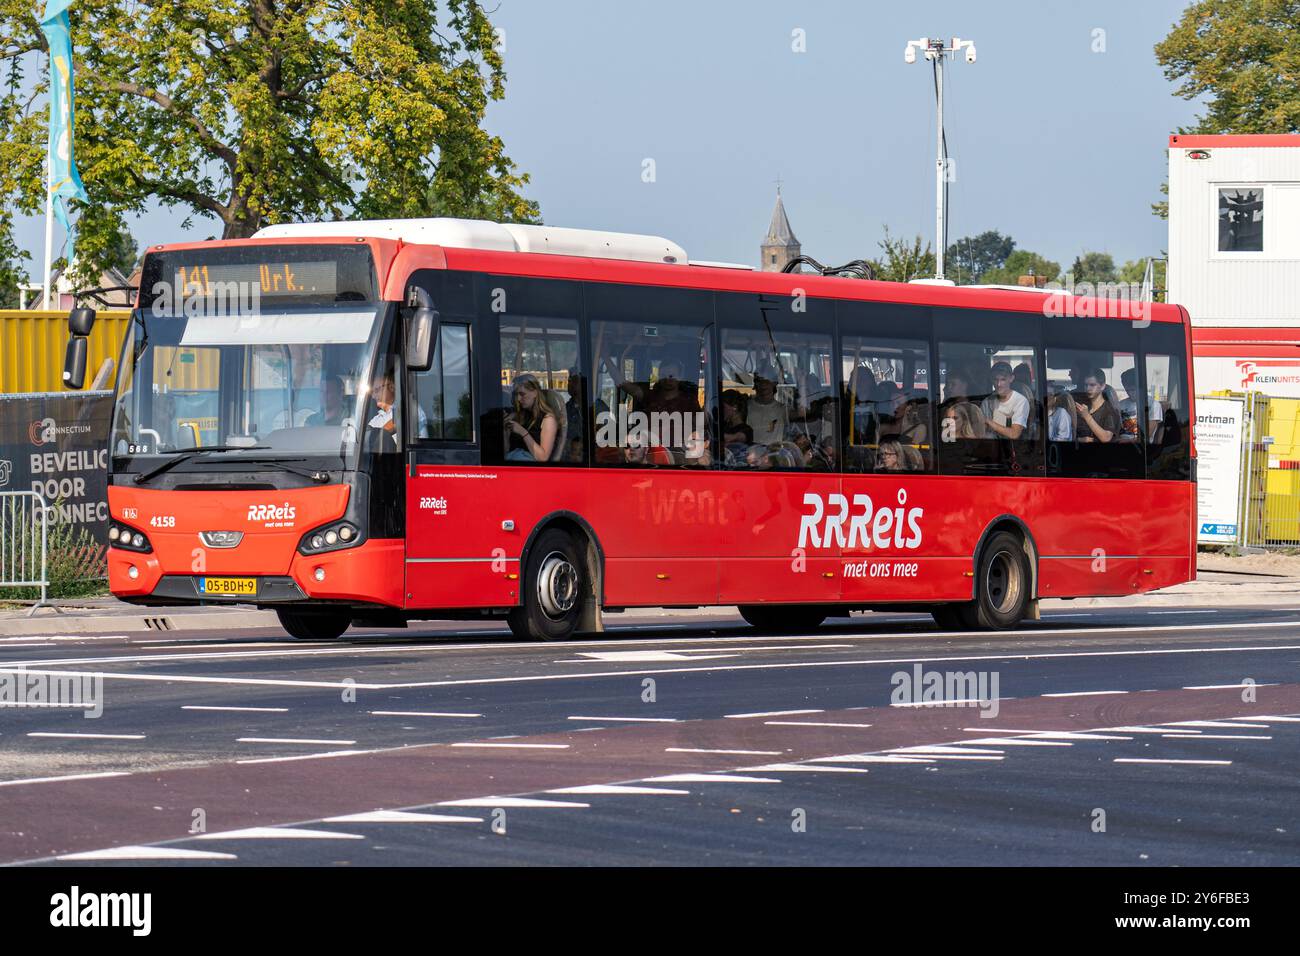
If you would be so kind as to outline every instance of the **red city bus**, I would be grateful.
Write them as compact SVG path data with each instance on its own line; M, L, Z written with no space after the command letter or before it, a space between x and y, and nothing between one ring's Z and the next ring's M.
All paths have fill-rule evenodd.
M1131 595L1195 578L1195 462L1188 316L1180 307L1152 304L1135 320L1122 303L1054 297L1045 291L902 284L691 263L674 243L647 237L449 219L274 226L249 240L152 247L121 362L110 448L110 589L137 604L247 603L274 610L294 638L337 639L351 624L402 627L410 620L504 617L519 637L554 640L602 630L603 615L632 607L734 605L756 628L799 630L856 609L925 609L947 628L1007 628L1036 615L1039 598ZM74 312L73 332L88 330L93 314ZM77 385L73 338L67 380Z

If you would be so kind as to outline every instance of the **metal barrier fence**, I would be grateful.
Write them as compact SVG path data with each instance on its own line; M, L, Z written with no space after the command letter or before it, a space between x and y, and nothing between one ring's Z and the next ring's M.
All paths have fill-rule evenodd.
M47 546L49 510L43 497L35 491L0 491L0 587L22 587L39 588L40 596L29 612L30 617L39 607L48 606Z

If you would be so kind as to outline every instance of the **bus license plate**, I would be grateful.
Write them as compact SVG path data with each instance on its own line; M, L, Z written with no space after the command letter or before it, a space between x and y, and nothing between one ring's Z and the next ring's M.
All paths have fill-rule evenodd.
M205 577L199 579L199 590L202 594L226 596L255 596L257 592L257 583L255 578L249 577Z

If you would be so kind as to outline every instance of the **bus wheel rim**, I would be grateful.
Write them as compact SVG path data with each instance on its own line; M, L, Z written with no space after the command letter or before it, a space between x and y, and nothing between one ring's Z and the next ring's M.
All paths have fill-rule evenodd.
M546 615L554 619L560 618L567 614L577 602L578 594L578 571L562 552L555 551L547 555L542 561L538 576L537 593L539 604Z
M1015 607L1019 599L1022 585L1020 569L1010 553L1006 551L1000 551L992 557L986 573L985 592L992 607L1000 612L1006 612Z

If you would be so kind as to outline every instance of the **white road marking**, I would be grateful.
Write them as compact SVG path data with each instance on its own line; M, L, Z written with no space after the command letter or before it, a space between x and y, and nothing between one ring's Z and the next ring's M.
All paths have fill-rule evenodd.
M1256 720L1274 722L1300 722L1300 717L1294 716L1260 715L1255 715L1247 717L1228 718L1231 720Z
M36 635L40 640L46 642L77 642L126 640L126 635L108 635L104 636L84 635ZM0 643L28 640L32 637L21 636L17 637L0 638Z
M781 755L785 751L768 751L733 749L704 749L690 748L668 747L664 752L735 755Z
M992 698L986 699L974 698L972 699L948 699L929 701L901 702L891 702L889 706L902 708L913 707L943 707L985 705L995 703ZM1015 700L1015 698L999 697L997 701Z
M1207 690L1230 689L1239 689L1249 687L1264 687L1279 686L1275 683L1242 682L1240 683L1217 685L1204 685L1188 686L1181 688L1184 690Z
M388 810L373 811L326 818L320 822L335 823L415 823L425 824L440 823L483 823L483 818Z
M482 797L467 799L440 802L438 806L509 808L589 808L591 804L521 797Z
M161 860L173 861L184 860L233 860L238 858L235 854L157 846L140 846L136 845L61 855L55 858L64 861L102 861Z
M688 653L684 650L675 652L656 650L593 652L583 652L578 660L559 660L554 663L580 663L603 662L607 663L706 660L727 658L737 656L733 654L702 654Z
M738 768L744 771L761 772L823 772L856 773L868 773L868 769L860 768L829 766L816 766L792 763L777 763L773 764L752 767Z
M358 755L381 752L377 750L368 750L349 749L343 750L301 755L260 758L244 759L235 761L236 765L284 762L290 762Z
M547 790L546 793L562 794L621 795L689 795L690 791L686 790L624 785L611 785L595 784Z
M738 719L759 718L824 713L823 709L805 709L801 710L791 710L764 712L742 713L723 715L728 719Z
M356 740L329 739L242 737L235 742L244 743L272 744L317 745L331 745L350 746L355 744Z
M681 722L678 718L635 717L591 716L569 716L565 719L572 721L592 721L615 722Z
M229 706L203 705L182 705L181 710L201 711L240 712L286 713L290 708L278 707Z
M448 718L480 718L484 716L480 713L429 712L409 711L370 711L370 715L384 716L419 717Z
M1129 734L1163 734L1168 732L1170 728L1167 726L1121 726L1117 727L1102 728L1102 730L1111 731L1117 731ZM1194 733L1197 731L1188 731L1188 733Z
M710 774L704 773L681 773L645 778L646 783L739 783L748 784L771 783L778 784L782 782L778 779L723 773Z
M1230 720L1219 721L1211 720L1191 720L1174 722L1168 726L1175 727L1198 727L1224 729L1248 728L1259 729L1268 729L1268 724L1241 723Z
M1133 740L1131 736L1104 734L1092 732L1042 732L1029 734L1029 739L1040 740L1062 740L1066 741L1083 740L1117 740L1124 741Z
M87 780L126 776L131 775L127 772L95 772L91 773L75 774L71 775L31 778L4 781L0 781L0 787L33 784Z
M810 759L809 763L895 763L902 764L933 763L935 758L918 756L912 757L897 755L875 754L853 754Z
M87 705L83 703L71 703L36 701L15 701L13 702L0 702L0 710L7 708L60 708L82 710L87 710Z
M1152 758L1113 758L1113 762L1118 763L1151 764L1178 764L1201 765L1230 765L1232 761L1228 760L1169 759Z
M194 838L200 840L230 840L291 839L350 840L360 840L366 838L362 835L293 827L252 827L243 829L204 834Z
M1104 690L1100 691L1075 692L1042 694L1041 697L1052 698L1080 697L1089 696L1118 695L1130 693L1128 691L1120 690Z
M26 736L40 738L102 739L109 740L141 740L146 739L144 734L110 734L63 732L30 732Z
M1002 750L976 748L954 745L923 745L890 749L882 752L888 753L903 754L914 753L929 756L936 756L944 754L974 754L983 755L1004 754Z
M776 726L817 727L848 728L871 728L873 724L855 723L831 722L802 721L764 721L765 725Z
M1200 734L1177 733L1166 733L1161 737L1172 739L1228 740L1273 740L1273 736L1263 735Z
M1168 615L1191 614L1216 614L1220 612L1216 609L1200 610L1183 609L1185 610L1152 610L1147 613L1154 615Z
M494 748L533 749L568 749L570 744L520 743L474 742L460 742L449 745L453 747Z
M1065 740L1035 739L1007 737L989 737L972 739L963 743L1008 746L1032 746L1069 747L1074 745L1069 741Z

